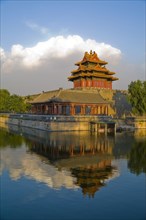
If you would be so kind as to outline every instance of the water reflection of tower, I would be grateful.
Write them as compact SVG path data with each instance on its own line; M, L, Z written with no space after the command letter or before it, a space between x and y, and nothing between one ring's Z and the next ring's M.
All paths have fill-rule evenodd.
M54 166L60 170L70 170L72 175L76 180L75 184L82 188L82 192L84 196L94 197L95 193L103 186L105 186L106 180L109 180L114 174L117 170L111 165L112 153L112 147L107 140L101 140L95 145L85 146L81 145L81 146L74 145L68 146L69 145L61 146L63 145L58 146L54 145L48 146L42 144L34 143L32 149L31 147L31 152L34 152L38 154L46 157L53 162ZM55 143L54 141L50 143Z
M94 197L95 193L103 186L104 186L106 181L113 176L113 172L115 169L111 164L112 153L114 144L114 139L111 137L99 136L95 136L88 134L84 135L84 134L80 135L69 133L68 134L62 133L51 133L45 141L36 141L38 139L32 140L32 144L29 148L31 152L34 152L40 155L44 156L49 159L49 161L53 163L55 167L59 170L70 170L72 175L76 180L76 185L82 188L82 193L90 197Z
M76 184L82 188L82 191L85 196L87 195L90 197L94 197L95 193L103 186L105 185L105 180L109 179L110 175L111 177L114 169L115 170L111 165L111 160L104 160L94 165L90 165L82 167L73 168L71 169L72 173L77 179L77 180Z

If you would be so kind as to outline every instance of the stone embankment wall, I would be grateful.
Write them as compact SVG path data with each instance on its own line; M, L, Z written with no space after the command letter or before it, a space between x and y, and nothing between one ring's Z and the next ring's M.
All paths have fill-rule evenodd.
M12 114L8 115L0 115L0 122L4 124L21 126L22 127L34 128L37 129L49 131L91 131L91 127L92 123L97 124L101 124L99 131L104 133L106 128L107 132L115 132L115 123L110 116L100 116L102 117L96 116L72 116L44 115L21 114L20 114Z
M127 125L131 125L132 126L135 128L144 129L146 129L146 116L142 116L144 117L127 117L126 120Z
M97 116L59 116L43 115L13 114L1 114L0 117L0 123L3 124L7 124L20 126L24 127L40 129L40 130L55 131L89 131L91 128L91 122L108 123L113 122L115 121L117 129L118 128L123 128L123 130L127 130L132 129L130 130L137 129L146 129L146 117L128 117L124 120L125 119L117 119L113 120L112 118L104 117L104 116L100 118Z
M13 125L21 126L25 127L34 128L42 130L53 131L86 131L90 130L90 124L89 122L93 120L97 120L97 117L95 116L89 116L83 117L79 116L74 117L70 116L62 116L34 115L27 115L17 114L13 115L9 114L11 115L1 115L0 118L0 123L8 124Z

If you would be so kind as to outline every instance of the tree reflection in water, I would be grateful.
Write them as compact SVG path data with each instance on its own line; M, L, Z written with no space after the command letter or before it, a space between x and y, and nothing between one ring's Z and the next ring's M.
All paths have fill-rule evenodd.
M9 131L2 128L0 128L0 148L8 147L8 146L12 148L16 148L21 146L24 142L24 138L19 134L14 133L10 133Z
M145 141L135 142L130 151L128 155L128 167L130 170L132 172L138 175L143 172L144 173L146 173L146 139Z

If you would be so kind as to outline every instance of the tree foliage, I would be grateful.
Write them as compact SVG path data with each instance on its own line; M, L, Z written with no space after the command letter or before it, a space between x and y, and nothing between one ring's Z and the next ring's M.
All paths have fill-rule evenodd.
M139 80L135 81L132 81L128 87L128 94L129 100L132 106L132 111L133 113L138 115L142 115L146 114L146 81L143 81L143 82Z
M132 107L128 100L128 95L127 91L124 92L120 90L118 90L114 93L113 98L113 99L115 102L116 113L118 117L121 117L125 115L130 115L132 110Z
M15 95L11 95L8 90L4 89L0 89L0 112L13 112L17 113L26 112L29 110L30 105L27 103L25 101L22 97L14 94Z
M10 94L7 90L3 89L1 89L0 92L0 111L4 111L8 109L9 102Z

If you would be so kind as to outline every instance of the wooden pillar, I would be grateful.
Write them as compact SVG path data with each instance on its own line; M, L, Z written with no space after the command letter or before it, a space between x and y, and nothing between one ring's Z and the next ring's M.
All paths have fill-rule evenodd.
M75 113L75 111L74 104L71 104L70 113L72 115L76 114Z
M106 116L106 106L104 106L104 113Z
M100 128L100 123L98 123L96 125L97 133L98 135Z
M62 108L60 104L58 104L57 107L57 113L58 115L62 114Z
M39 108L40 110L39 106L41 105L37 105L37 113L39 113Z
M84 146L83 144L82 149L82 155L84 155L84 150L85 152Z
M93 113L95 116L96 112L96 108L94 104L93 109Z
M104 114L107 115L107 106L104 106Z
M91 105L91 108L90 115L94 114L93 113L93 107Z
M48 114L52 114L52 105L49 104L48 107Z
M105 131L105 135L107 135L107 124L105 122L105 129L104 127Z
M95 113L97 116L98 112L98 106L96 106L95 109Z
M102 114L102 106L100 106L100 114Z
M108 104L106 107L106 115L108 115Z
M54 114L54 104L53 102L52 109L52 114Z
M85 105L82 105L81 108L81 115L85 115Z
M42 114L42 105L41 103L40 113Z
M48 109L48 105L46 103L45 108L45 112L47 115Z
M86 83L84 79L81 79L81 87L85 87L86 86L85 83Z
M80 155L84 155L84 146L82 145L80 145Z
M97 116L99 113L99 106L97 106Z
M70 156L73 156L74 154L74 146L72 144L70 147Z
M114 125L114 135L116 135L116 122Z
M56 114L56 104L54 104L53 107L53 114Z
M107 105L107 115L109 115L109 105Z
M93 116L94 112L94 106L91 106L91 113Z
M58 104L54 105L56 106L56 115L58 115Z

